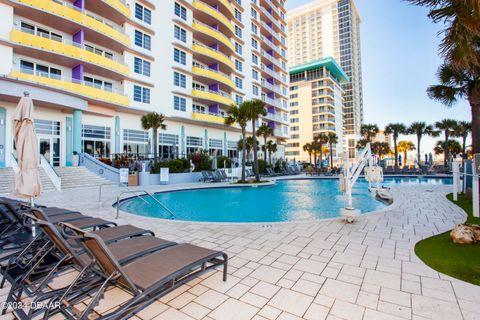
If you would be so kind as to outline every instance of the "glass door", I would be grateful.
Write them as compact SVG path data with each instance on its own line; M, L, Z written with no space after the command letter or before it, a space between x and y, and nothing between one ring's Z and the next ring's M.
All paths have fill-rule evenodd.
M40 154L44 156L47 161L52 165L50 166L59 166L60 164L60 143L58 138L52 137L44 137L40 136L39 139L39 148Z

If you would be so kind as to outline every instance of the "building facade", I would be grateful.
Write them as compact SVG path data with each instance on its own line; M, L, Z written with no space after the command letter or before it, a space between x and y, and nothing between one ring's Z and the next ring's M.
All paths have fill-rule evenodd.
M268 123L274 130L274 140L282 145L288 134L288 76L286 64L286 28L284 0L174 0L158 3L146 0L6 0L0 2L0 55L2 62L0 69L0 167L8 166L13 152L13 115L15 107L24 91L28 91L35 103L35 123L41 150L53 166L70 166L74 152L85 152L100 157L120 153L151 153L157 147L162 158L183 157L200 149L237 158L236 146L240 136L240 128L223 124L226 112L232 104L255 98L265 101L268 114L256 124ZM152 132L143 130L140 121L141 115L153 111L165 114L167 129L159 132L158 146L152 146ZM280 146L279 157L285 149Z
M287 159L301 161L310 161L310 154L302 149L306 143L311 143L314 137L321 133L327 134L331 132L337 135L338 141L333 147L333 153L334 163L338 163L343 152L344 148L343 97L344 91L341 84L348 82L348 77L332 57L299 65L290 68L290 130L291 134L287 144L286 153Z
M297 8L289 12L288 20L289 38L289 64L293 66L314 61L328 57L333 57L347 74L349 81L343 85L344 93L344 134L346 150L351 158L355 157L356 151L356 142L360 137L360 131L363 120L363 99L360 40L360 24L361 20L353 0L315 0L305 5Z
M391 149L392 145L392 135L390 134L385 133L385 131L384 130L380 130L372 139L372 143L377 142L384 143L388 143L388 144Z

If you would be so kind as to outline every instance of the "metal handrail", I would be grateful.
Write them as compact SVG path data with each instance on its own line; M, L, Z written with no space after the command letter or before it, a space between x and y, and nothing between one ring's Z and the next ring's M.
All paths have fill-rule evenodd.
M122 192L117 196L116 207L116 219L120 218L119 217L120 197L124 194L130 193L134 195L136 197L140 199L148 205L150 205L151 204L136 193L138 192L142 192L146 195L150 197L156 202L164 209L174 218L174 215L172 211L157 199L150 193L148 191L144 190L126 190Z

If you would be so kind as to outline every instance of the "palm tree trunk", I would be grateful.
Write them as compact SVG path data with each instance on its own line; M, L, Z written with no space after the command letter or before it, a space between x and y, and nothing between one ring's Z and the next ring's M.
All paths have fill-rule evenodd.
M272 165L271 156L272 152L271 154L271 151L268 152L269 161L270 167Z
M417 137L417 160L419 167L421 164L421 146L420 148L421 141L421 137L419 134Z
M444 152L444 167L447 167L448 161L449 150L448 145L449 139L448 130L449 130L447 127L445 134Z
M252 127L253 143L254 161L254 168L256 180L257 182L260 181L259 171L258 164L257 144L256 135L255 120L252 120Z
M480 88L478 88L469 93L468 99L471 107L472 125L471 124L472 130L472 154L480 153Z
M312 163L312 153L311 152L307 153L309 154L309 162L311 166Z
M246 131L245 127L242 127L242 166L242 181L245 181L246 161Z
M322 148L323 150L323 145L321 145L320 148L320 168L323 169L323 152Z
M394 136L394 158L395 156L394 163L395 169L398 169L398 151L397 144L397 140Z
M462 159L466 159L466 142L467 136L463 136L465 137L462 137Z
M314 168L317 168L317 154L316 149L313 153L314 157Z
M265 146L264 158L265 164L267 161L267 138L268 137L264 136L264 148Z
M330 143L330 158L331 168L333 168L333 145L334 144Z
M158 136L157 129L154 128L153 130L154 138L153 136L154 146L154 160L155 162L157 158L158 146L158 141L157 143Z

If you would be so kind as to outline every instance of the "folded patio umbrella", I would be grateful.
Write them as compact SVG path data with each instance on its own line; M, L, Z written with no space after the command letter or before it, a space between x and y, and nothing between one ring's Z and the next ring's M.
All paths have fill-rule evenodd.
M33 113L34 109L32 100L26 92L24 97L22 97L15 111L14 122L14 140L16 148L18 165L20 170L16 175L14 193L20 197L32 199L33 204L33 197L37 197L42 193L42 188L38 170L39 160L38 140L36 135L33 120Z

